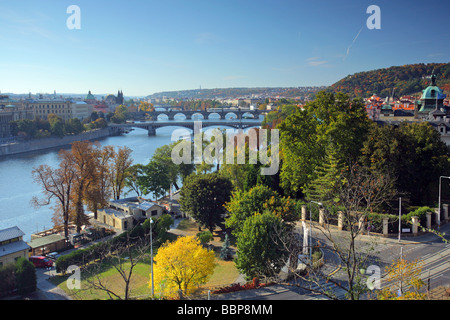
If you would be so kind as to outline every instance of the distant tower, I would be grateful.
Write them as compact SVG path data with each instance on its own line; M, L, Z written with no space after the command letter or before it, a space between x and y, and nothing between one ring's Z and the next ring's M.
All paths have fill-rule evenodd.
M118 90L118 94L116 99L116 103L122 105L124 102L123 92L120 90Z

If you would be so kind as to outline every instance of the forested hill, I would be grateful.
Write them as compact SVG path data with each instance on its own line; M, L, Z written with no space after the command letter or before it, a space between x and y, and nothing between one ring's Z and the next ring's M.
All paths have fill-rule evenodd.
M429 75L434 71L437 77L437 84L444 92L450 96L450 63L434 63L426 64L423 63L400 66L396 66L365 72L361 72L345 77L329 87L330 91L346 93L353 97L371 97L374 93L381 97L391 96L394 88L394 96L399 97L405 95L411 95L420 94L430 83Z

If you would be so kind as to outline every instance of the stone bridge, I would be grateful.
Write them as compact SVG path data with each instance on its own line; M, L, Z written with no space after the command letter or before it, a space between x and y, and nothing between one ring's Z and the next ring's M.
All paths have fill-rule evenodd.
M135 122L131 123L129 122L122 124L109 124L109 127L119 129L125 131L126 128L141 128L147 130L150 137L156 135L156 129L163 127L173 126L178 127L182 127L194 130L194 124L196 121L147 121L145 122ZM202 128L208 127L219 126L223 126L238 129L244 129L252 127L260 127L262 122L261 120L257 121L253 120L241 120L237 121L225 120L219 121L202 121L201 124Z
M159 115L166 115L169 120L174 120L176 115L184 115L187 120L192 120L192 115L201 115L204 120L208 120L210 115L219 115L219 120L226 119L226 116L231 115L235 119L242 119L244 115L254 119L259 119L259 115L264 114L268 112L267 110L233 109L210 109L206 111L198 111L176 110L169 109L162 111L158 111L144 112L146 111L132 112L128 113L129 117L135 120L151 120L156 121Z

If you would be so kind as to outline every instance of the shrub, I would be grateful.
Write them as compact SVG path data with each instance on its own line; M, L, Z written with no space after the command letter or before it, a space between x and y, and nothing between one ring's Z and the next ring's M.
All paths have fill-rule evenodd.
M14 291L15 287L15 277L14 273L15 265L11 263L0 267L0 298L6 296L10 294Z
M197 237L203 245L205 245L209 242L213 240L213 234L209 231L204 231L197 233Z
M410 212L407 214L402 216L402 221L409 222L411 222L413 216L417 216L419 219L421 225L424 226L426 223L426 213L429 212L434 212L434 209L427 206L423 206L425 207L420 207L415 210Z
M19 258L16 263L15 268L15 279L17 292L22 295L26 295L35 291L37 286L37 282L36 271L33 263L24 258Z

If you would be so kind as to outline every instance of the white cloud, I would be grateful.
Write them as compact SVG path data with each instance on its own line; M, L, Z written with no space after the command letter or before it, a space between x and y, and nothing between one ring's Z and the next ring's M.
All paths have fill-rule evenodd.
M308 63L308 65L313 66L319 66L324 65L328 63L328 61L322 60L320 60L320 57L311 57L307 59Z

